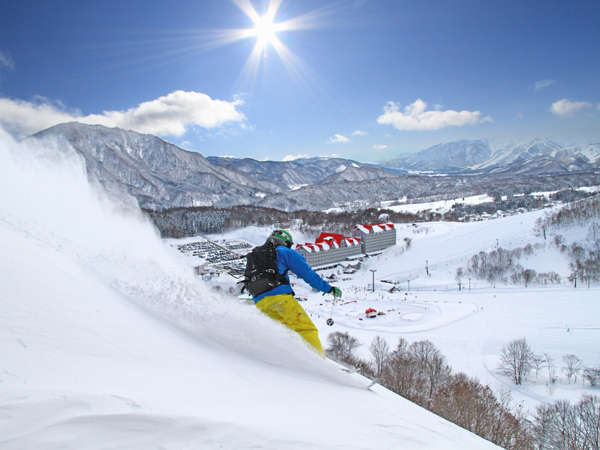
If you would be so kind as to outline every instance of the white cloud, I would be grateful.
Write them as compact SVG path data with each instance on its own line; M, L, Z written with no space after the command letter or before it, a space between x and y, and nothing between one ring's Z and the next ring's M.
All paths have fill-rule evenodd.
M524 115L522 112L518 112L516 115L516 119L521 120L523 120L525 116Z
M4 126L9 132L14 132L20 137L25 136L62 122L67 122L76 120L76 116L61 110L49 103L33 103L19 100L15 100L4 98L0 98L0 124Z
M334 134L334 136L329 138L329 142L334 143L346 143L350 142L350 139L347 137L343 135L339 134Z
M481 119L481 123L494 123L494 119L490 116L488 116L490 115L486 116Z
M113 127L118 127L144 133L162 135L183 136L188 126L198 126L209 129L219 127L229 122L244 122L245 116L236 108L244 103L238 99L231 102L211 98L207 95L199 92L176 91L167 95L138 105L125 111L105 111L100 114L82 115L78 112L68 112L44 101L36 103L5 98L0 98L0 123L8 129L22 136L36 132L62 122L75 121L91 124L98 124Z
M352 134L352 136L363 136L367 135L367 132L360 130L355 130Z
M13 69L15 68L15 64L10 55L2 51L0 51L0 68L5 67L9 69Z
M556 83L556 81L551 79L545 79L543 80L537 81L534 83L534 87L536 91L546 88Z
M584 108L592 106L587 102L580 102L572 101L568 99L562 99L553 103L550 110L553 114L563 116L569 115L574 113Z
M399 130L436 130L450 126L461 126L480 123L480 111L476 111L432 110L426 111L427 105L423 100L417 99L415 102L405 107L404 112L400 111L399 105L391 101L384 106L384 114L377 118L377 123L382 124L392 125Z
M388 149L388 145L382 144L374 144L372 148L375 150L384 150Z
M311 157L307 154L294 154L296 155L291 154L290 155L286 155L282 160L283 161L292 161L298 159L304 158L308 158Z

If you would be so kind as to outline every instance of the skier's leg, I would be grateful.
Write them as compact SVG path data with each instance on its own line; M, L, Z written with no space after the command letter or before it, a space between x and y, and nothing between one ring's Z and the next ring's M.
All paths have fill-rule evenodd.
M325 356L318 334L318 330L308 315L292 295L288 294L280 294L282 295L269 296L260 300L256 305L259 309L273 319L282 323L291 329L299 333L303 339L311 345L321 356Z

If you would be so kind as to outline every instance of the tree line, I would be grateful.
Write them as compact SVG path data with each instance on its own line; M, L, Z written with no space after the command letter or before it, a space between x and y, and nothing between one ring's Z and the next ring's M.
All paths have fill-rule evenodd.
M539 232L544 233L549 229L554 228L564 228L569 226L585 224L594 219L600 218L600 194L594 194L588 198L570 203L566 205L559 210L555 212L548 214L543 218L538 219L537 226Z
M499 369L501 373L511 378L515 384L521 385L534 369L537 378L540 371L544 369L547 375L547 385L551 388L559 379L555 360L547 353L539 355L534 353L525 338L512 341L503 347L501 354L501 363ZM594 387L600 385L600 367L586 367L581 359L573 354L567 354L562 357L563 364L562 368L568 383L572 381L577 382L578 375L583 383L588 382L590 386Z
M600 195L597 194L589 198L571 203L557 211L539 219L536 223L536 233L548 241L569 258L570 273L568 279L576 288L579 284L585 284L589 287L591 283L600 281ZM575 230L582 239L570 242L559 232L566 229Z
M386 341L380 337L375 337L370 346L371 360L365 361L355 356L353 352L360 344L357 339L346 333L336 332L329 335L327 353L329 357L342 363L358 367L363 375L376 379L381 385L456 424L504 448L515 449L534 448L535 438L525 418L511 411L507 399L498 399L489 387L463 373L454 373L439 350L428 340L414 342L410 344L401 337L395 349L390 349Z
M227 208L211 207L175 208L163 210L142 210L149 217L158 229L162 237L169 238L178 238L194 236L200 234L220 233L231 230L248 226L270 226L275 225L286 229L294 225L306 232L319 232L324 230L347 234L353 225L360 223L376 223L384 221L398 223L409 223L426 221L426 217L383 209L372 208L358 211L347 211L336 213L327 213L320 211L301 210L290 212L269 208L254 206L236 206Z
M504 448L511 449L598 449L600 441L600 398L586 395L577 405L563 400L551 404L538 406L531 421L519 412L512 412L509 397L497 398L490 387L463 373L454 373L441 352L428 340L409 343L402 337L393 350L382 337L376 336L370 345L371 360L359 359L353 352L361 343L346 332L333 332L328 337L327 355L334 360L358 368L363 375L377 380L381 385L456 424ZM521 383L530 371L539 369L538 362L546 360L551 373L555 376L554 363L549 355L535 356L523 338L507 344L503 349L501 371ZM563 368L569 381L575 379L582 362L574 355L565 355ZM598 383L600 368L591 383Z
M557 284L561 282L561 277L555 272L543 272L539 273L532 269L523 267L519 262L522 257L531 256L539 249L544 247L543 243L534 245L528 244L526 246L509 250L500 247L489 252L482 251L472 256L467 265L466 270L462 268L457 269L456 278L459 283L462 283L462 278L467 275L480 279L486 280L492 284L497 282L518 284L522 284L526 287L533 283L538 284Z
M530 428L538 448L567 449L598 449L600 444L600 398L596 396L585 396L578 403L574 404L564 400L559 400L552 404L544 404L537 407L535 416ZM548 378L547 385L551 389L558 379L556 364L553 358L548 354L536 355L524 338L512 341L503 347L501 355L500 372L511 378L515 384L521 385L530 373L535 370L536 378L541 369L545 370ZM572 353L562 356L562 369L568 383L575 382L580 375L582 380L593 386L600 384L600 367L585 367L582 360Z

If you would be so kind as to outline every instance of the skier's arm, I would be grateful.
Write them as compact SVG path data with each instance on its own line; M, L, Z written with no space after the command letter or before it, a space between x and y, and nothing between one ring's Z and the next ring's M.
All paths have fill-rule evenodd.
M309 284L313 288L326 293L331 290L331 285L322 279L307 263L303 256L297 251L280 246L277 249L278 255L286 267Z

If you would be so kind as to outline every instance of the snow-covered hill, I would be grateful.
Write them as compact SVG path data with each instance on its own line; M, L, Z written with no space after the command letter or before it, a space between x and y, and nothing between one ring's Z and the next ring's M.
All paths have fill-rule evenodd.
M276 449L335 448L356 449L385 448L488 448L492 445L380 387L366 391L364 378L346 373L312 353L297 336L259 313L255 308L209 290L158 237L155 231L137 211L113 203L88 184L82 160L69 152L58 162L46 159L47 152L27 151L0 131L0 286L0 449L94 449L271 448Z
M470 141L466 140L462 140L433 146L413 154L402 157L389 161L388 164L393 167L398 167L413 170L421 170L447 172L451 172L462 171L474 165L482 163L488 160L491 155L491 150L487 141L479 140Z
M564 147L548 139L533 139L531 141L495 146L484 140L465 140L445 143L436 145L413 154L394 159L388 162L388 166L419 171L433 171L445 173L458 173L474 171L480 173L509 174L515 175L522 174L538 175L543 174L561 174L580 171L590 171L599 168L600 148L597 144L592 144L582 147L574 146Z
M246 203L248 199L262 192L280 192L279 187L265 179L255 180L236 171L213 165L199 153L185 151L157 137L116 128L72 122L57 125L34 135L31 139L41 142L54 153L74 151L84 159L89 177L97 181L107 189L122 195L133 195L142 207L156 209L184 206L227 206Z
M278 186L280 190L272 190L272 192L283 192L310 185L317 185L337 181L360 181L380 177L384 177L394 173L372 165L360 163L356 161L339 158L302 158L290 161L260 161L249 158L237 159L239 158L208 157L207 160L216 166L222 167L244 173L247 177L258 180L268 180Z

